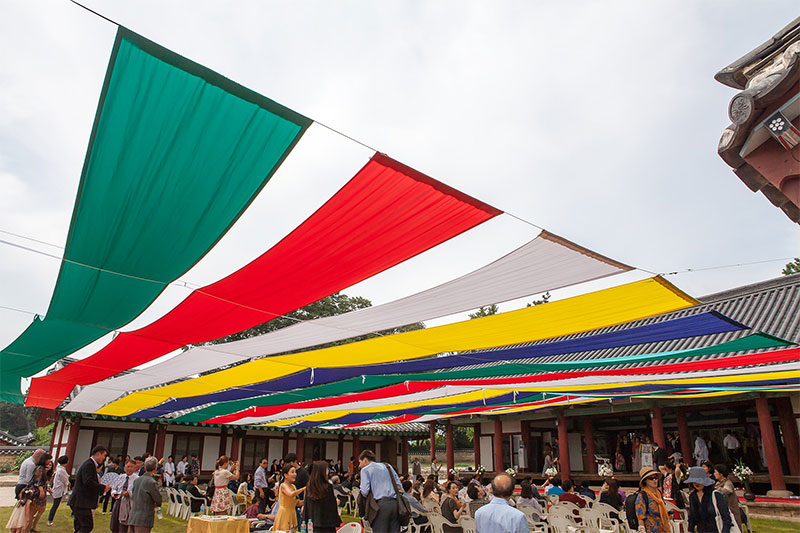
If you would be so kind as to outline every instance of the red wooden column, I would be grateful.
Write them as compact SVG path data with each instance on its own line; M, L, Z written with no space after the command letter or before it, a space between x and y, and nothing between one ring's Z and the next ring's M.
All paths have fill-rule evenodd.
M430 460L432 461L436 456L436 427L435 422L430 422L429 427L430 425L430 436L429 434L430 442Z
M476 469L481 463L480 437L481 435L481 424L474 424L473 428L473 440L474 460Z
M571 478L571 471L569 453L569 447L567 425L567 419L563 412L559 412L557 423L558 423L559 457L559 463L561 470L561 475L562 481Z
M776 402L778 410L780 425L784 443L789 471L790 475L800 475L800 439L798 436L798 429L795 420L790 398L789 397L778 398Z
M154 450L156 434L156 430L157 424L151 423L148 427L148 437L145 452L150 453L148 454L153 454Z
M340 433L338 436L338 443L337 454L338 460L342 460L342 468L346 467L346 462L344 456L344 434Z
M454 454L454 443L453 426L448 420L446 423L446 453L447 471L449 475L450 469L454 469L455 465Z
M409 470L409 447L408 438L405 437L401 437L401 465L402 475L408 474Z
M530 420L521 420L521 438L524 449L524 457L525 469L520 469L528 472L532 471L531 456Z
M304 457L305 437L305 433L298 433L296 441L296 454L298 458L298 463L302 465L304 464Z
M773 491L786 491L786 486L778 451L777 443L767 398L762 394L755 401L757 410L762 441L768 469L771 486Z
M166 432L166 425L157 425L154 456L159 459L164 458L164 452Z
M234 430L232 435L231 456L231 461L238 461L239 457L240 445L241 434L239 430ZM261 458L255 458L256 462Z
M226 454L227 442L227 429L223 426L220 431L220 442L219 446L218 455L220 457Z
M289 437L288 432L284 432L283 434L282 451L282 458L284 458L288 455L289 445Z
M693 464L692 455L692 446L691 439L685 412L681 410L676 412L677 423L681 448L681 453L683 457L683 460L686 464L691 466Z
M361 453L360 446L360 436L358 435L353 435L353 451L352 455L354 456L356 461L356 465L357 465L360 453Z
M661 448L666 446L662 412L660 407L658 405L654 405L651 410L650 413L652 423L653 437L654 442L658 443Z
M67 473L72 473L72 469L75 461L75 455L79 431L80 429L80 419L77 419L71 422L69 429L67 445L65 454L67 455L69 459L66 467Z
M595 458L596 451L591 420L588 416L583 418L584 434L586 445L587 454L586 461L587 471L593 474L597 474L597 464Z
M494 423L494 436L493 440L494 456L494 470L501 473L504 469L503 454L503 441L502 422L500 418L495 418Z

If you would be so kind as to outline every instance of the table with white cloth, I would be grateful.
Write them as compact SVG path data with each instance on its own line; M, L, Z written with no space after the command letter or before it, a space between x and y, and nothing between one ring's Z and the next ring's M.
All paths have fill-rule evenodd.
M250 529L250 521L245 518L228 517L224 519L212 517L196 516L190 518L187 527L187 533L249 533Z

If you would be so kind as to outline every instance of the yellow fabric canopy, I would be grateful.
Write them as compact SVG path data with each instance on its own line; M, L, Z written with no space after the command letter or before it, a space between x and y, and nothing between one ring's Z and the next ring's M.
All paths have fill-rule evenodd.
M171 398L203 395L233 387L247 385L281 377L307 368L375 364L420 358L445 352L481 349L541 340L615 325L692 306L699 303L662 278L655 277L546 304L471 320L306 352L263 358L228 369L169 385L130 394L98 410L98 414L124 416L156 405Z

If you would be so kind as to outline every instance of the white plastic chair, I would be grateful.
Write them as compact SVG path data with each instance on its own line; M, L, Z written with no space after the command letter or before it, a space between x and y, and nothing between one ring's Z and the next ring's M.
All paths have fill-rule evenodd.
M191 516L205 513L207 505L206 499L203 497L195 497L190 493L186 491L184 499L186 506L186 521ZM191 512L191 505L193 501L200 501L201 503L200 512Z
M175 517L176 512L177 502L177 490L172 488L165 488L168 497L168 501L167 514Z
M337 528L337 533L363 533L364 529L360 523L354 522L350 522L343 525L338 529Z
M463 515L459 517L458 524L461 526L463 533L476 533L477 529L476 528L475 518Z

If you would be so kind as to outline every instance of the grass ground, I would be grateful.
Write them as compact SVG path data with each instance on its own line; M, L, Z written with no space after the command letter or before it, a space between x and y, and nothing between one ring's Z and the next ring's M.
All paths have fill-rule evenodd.
M41 519L38 528L42 533L72 533L74 529L69 507L61 506L56 515L53 527L47 527L46 523L47 513ZM797 533L800 529L800 524L775 520L753 519L755 533ZM166 515L166 504L162 507L163 519L157 520L153 529L153 533L182 533L186 531L186 522ZM108 532L110 514L104 515L98 512L95 516L94 522L95 526L94 531L99 532ZM0 528L4 528L11 513L12 507L0 507ZM346 515L342 515L343 522L354 521L356 518Z

